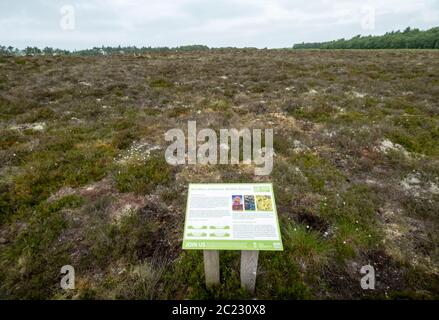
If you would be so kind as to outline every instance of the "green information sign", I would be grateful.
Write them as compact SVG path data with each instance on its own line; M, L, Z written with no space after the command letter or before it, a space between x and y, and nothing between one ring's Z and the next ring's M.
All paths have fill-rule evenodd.
M272 184L268 183L252 183L248 184L189 184L183 244L183 249L202 250L256 250L279 251L283 250Z

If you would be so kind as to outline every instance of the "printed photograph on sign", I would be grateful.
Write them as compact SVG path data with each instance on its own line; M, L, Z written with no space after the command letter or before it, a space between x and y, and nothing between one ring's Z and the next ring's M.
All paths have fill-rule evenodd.
M235 211L243 211L243 204L242 195L236 195L232 196L232 198L233 203L232 204L232 209Z
M244 195L244 206L246 211L255 211L256 209L255 203L255 199L253 195Z
M257 208L260 211L272 211L273 209L271 197L266 195L261 195L263 196L256 196Z

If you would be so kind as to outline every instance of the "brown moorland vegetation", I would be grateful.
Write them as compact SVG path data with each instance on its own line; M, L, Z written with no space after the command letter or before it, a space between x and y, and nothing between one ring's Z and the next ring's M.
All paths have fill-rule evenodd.
M0 57L0 298L34 298L47 299L70 298L130 299L213 298L252 298L239 287L239 252L221 252L222 284L214 290L204 288L202 252L181 251L186 190L189 182L272 182L275 188L285 252L261 252L255 297L271 299L340 298L439 298L439 51L417 50L298 51L290 50L219 49L201 52L160 52L137 56L126 55L94 57L66 56ZM164 133L171 128L187 128L187 120L195 120L203 128L273 128L275 153L273 174L265 177L254 176L252 165L170 166L164 160ZM76 272L76 290L65 291L59 287L60 267L66 264L74 265ZM374 265L377 277L376 290L361 290L359 269L366 264Z

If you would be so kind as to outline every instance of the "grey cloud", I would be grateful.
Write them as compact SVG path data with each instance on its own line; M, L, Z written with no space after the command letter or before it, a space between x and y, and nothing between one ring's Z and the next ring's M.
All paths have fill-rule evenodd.
M21 47L32 45L41 47L50 46L72 49L103 45L172 46L197 43L212 46L229 46L288 47L297 42L306 41L321 41L361 34L380 34L390 30L403 28L410 26L426 29L437 25L439 18L439 1L435 0L404 1L390 0L339 1L321 0L295 1L279 0L220 0L214 1L192 0L147 0L25 0L12 2L3 1L0 5L0 44ZM72 31L62 30L59 24L61 18L60 9L65 3L75 6L76 28ZM375 30L363 30L361 23L363 6L373 7L375 11Z

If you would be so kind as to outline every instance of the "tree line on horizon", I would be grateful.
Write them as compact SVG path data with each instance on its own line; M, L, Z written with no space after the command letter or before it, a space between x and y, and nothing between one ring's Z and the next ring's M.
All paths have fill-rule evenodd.
M363 36L359 35L347 40L343 38L342 39L325 42L304 43L294 44L293 49L439 49L439 27L432 28L428 30L422 31L416 28L407 27L404 31L395 31L389 32L381 36ZM0 55L7 56L28 56L45 55L49 56L64 55L92 56L105 55L118 55L122 54L139 55L155 52L177 52L200 51L205 51L214 49L204 45L190 45L175 47L142 47L130 46L124 47L120 46L114 47L108 46L96 47L89 49L72 51L47 47L41 49L37 47L27 47L23 49L14 48L13 46L0 46ZM226 48L217 48L220 49L228 49Z
M143 47L139 48L135 46L121 47L123 46L112 47L108 46L96 47L90 49L69 51L70 50L57 49L46 47L42 49L35 47L27 47L24 49L20 49L9 46L0 46L0 55L19 56L27 56L46 55L48 56L65 55L94 56L103 55L110 55L129 54L133 55L138 54L138 55L155 52L174 52L197 51L202 51L209 50L209 47L202 45L186 45L188 46L170 47Z
M296 44L292 47L295 49L439 49L439 27L432 28L424 31L414 28L407 27L405 30L388 32L381 36L363 36L359 35L347 40L343 38L342 39L325 42L303 43Z

